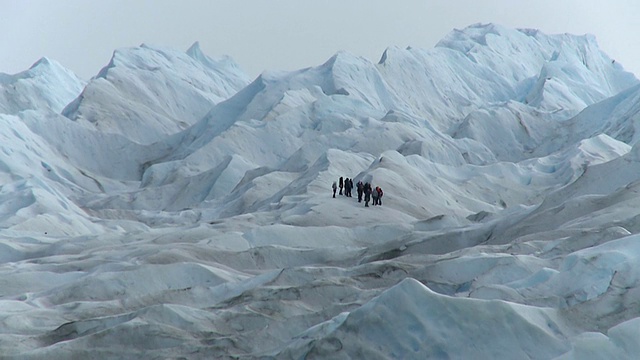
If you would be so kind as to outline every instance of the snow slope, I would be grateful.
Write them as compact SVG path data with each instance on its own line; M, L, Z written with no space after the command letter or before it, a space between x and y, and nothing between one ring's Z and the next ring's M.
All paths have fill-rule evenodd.
M639 352L638 259L640 146L637 139L639 81L601 51L592 35L547 35L533 29L515 30L492 24L478 24L449 33L434 49L387 49L377 64L342 51L316 67L287 72L269 70L250 82L230 58L208 58L196 44L186 52L148 45L116 51L109 64L85 85L50 59L21 74L0 76L4 97L0 103L0 357L10 359L126 358L323 358L414 359L435 358L632 359ZM384 188L383 205L366 207L355 197L331 196L331 184L343 176Z

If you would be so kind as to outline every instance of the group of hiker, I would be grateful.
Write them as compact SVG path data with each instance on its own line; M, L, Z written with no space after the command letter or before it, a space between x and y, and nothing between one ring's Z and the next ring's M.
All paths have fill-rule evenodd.
M376 205L381 206L383 193L382 189L377 185L374 189L369 182L364 183L359 180L355 186L358 194L358 202L361 203L364 196L365 207L369 207L369 203L371 200L374 207ZM335 198L337 189L339 188L339 195L343 195L348 197L352 197L351 190L354 188L353 179L340 177L338 183L338 184L334 181L332 185L333 194L333 198Z

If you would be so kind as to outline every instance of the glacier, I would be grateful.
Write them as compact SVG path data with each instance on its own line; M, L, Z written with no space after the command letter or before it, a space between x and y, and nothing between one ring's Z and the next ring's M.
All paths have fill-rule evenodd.
M0 77L0 359L134 358L325 359L525 358L538 359L633 359L640 350L639 261L640 205L639 80L602 51L593 35L548 35L534 29L510 29L497 24L476 24L450 32L432 49L388 47L377 63L341 50L324 63L295 71L268 70L251 80L231 57L209 57L196 43L185 52L150 44L115 50L107 65L86 82L46 56L24 72ZM331 194L331 184L342 176L384 188L383 206L365 207L354 198Z

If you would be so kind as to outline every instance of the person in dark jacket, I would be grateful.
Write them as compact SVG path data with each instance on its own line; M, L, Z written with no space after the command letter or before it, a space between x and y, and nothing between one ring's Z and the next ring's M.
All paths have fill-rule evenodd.
M336 196L337 185L335 181L334 181L332 185L333 194L333 198L337 197Z
M372 188L371 190L371 186L368 182L366 183L365 183L363 188L364 194L365 207L369 207L368 203L369 203L371 196Z
M349 186L348 197L352 197L352 190L354 186L352 179L349 179Z
M362 201L363 191L364 183L363 185L362 181L358 181L357 185L356 183L358 198L358 202L360 202Z
M345 192L344 195L348 197L350 196L350 180L349 178L345 178L344 184L344 188Z
M343 195L344 180L343 177L340 177L339 180L339 195Z

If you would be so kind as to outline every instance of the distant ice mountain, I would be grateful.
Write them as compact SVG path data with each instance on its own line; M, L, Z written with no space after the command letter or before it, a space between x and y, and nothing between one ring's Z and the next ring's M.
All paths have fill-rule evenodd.
M161 47L156 47L143 44L139 47L120 49L115 51L111 60L89 83L80 96L63 110L64 115L90 128L109 133L120 134L139 143L150 143L186 128L202 117L217 103L229 97L248 84L249 79L232 59L225 57L216 60L203 54L197 42L185 53Z
M14 115L23 110L34 109L44 110L49 109L55 112L59 112L73 99L80 93L85 85L84 81L80 80L77 76L54 60L44 57L32 65L30 69L14 75L0 74L0 113Z
M150 45L116 50L108 65L86 84L51 60L44 60L22 74L0 76L0 348L3 358L40 359L149 357L192 358L500 358L571 359L634 358L638 351L638 241L640 150L638 134L640 82L600 50L593 36L547 35L532 29L515 30L492 24L478 24L450 32L434 49L388 48L377 63L340 51L320 65L294 71L266 71L251 82L230 57L210 58L195 44L186 52ZM331 184L342 176L384 188L383 205L366 207L354 197L331 196Z

